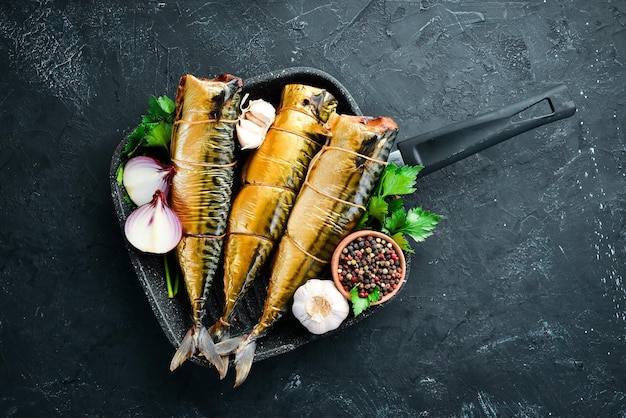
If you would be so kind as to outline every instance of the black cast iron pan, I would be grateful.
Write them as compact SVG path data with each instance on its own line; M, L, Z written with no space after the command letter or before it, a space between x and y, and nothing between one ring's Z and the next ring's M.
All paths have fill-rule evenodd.
M427 174L482 150L497 143L539 126L573 115L576 109L564 86L559 86L549 91L491 113L485 114L448 127L399 142L396 151L389 158L397 164L420 164L425 166L421 175ZM178 347L182 337L192 323L184 288L181 284L178 296L168 300L162 257L144 254L126 244L133 266L154 313L166 336L174 347ZM361 115L361 110L346 88L333 77L319 70L305 67L296 67L270 73L244 80L244 94L249 93L251 99L263 98L278 107L282 88L285 84L298 83L311 85L327 89L339 100L338 113ZM257 344L255 361L261 360L288 352L308 342L324 337L311 334L288 312ZM254 325L261 312L266 292L266 280L259 278L253 284L237 310L231 336L244 333ZM116 171L122 160L121 153L127 141L126 137L118 145L112 158L110 169L110 182L114 204L120 225L123 229L125 221L132 209L124 199L125 191L116 181ZM208 302L207 326L215 322L221 312L223 298L220 279L216 279ZM368 309L356 318L350 316L338 330L344 329L373 314L385 306L387 302ZM539 113L530 111L531 117L520 118L519 114L526 113L540 104L543 108ZM193 358L196 363L204 365L209 363L200 358ZM407 257L407 278L410 270L410 257Z

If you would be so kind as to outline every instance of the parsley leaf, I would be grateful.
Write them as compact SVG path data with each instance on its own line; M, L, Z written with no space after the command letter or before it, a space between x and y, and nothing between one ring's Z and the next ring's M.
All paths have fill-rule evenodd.
M398 195L412 194L416 191L415 186L417 176L423 167L421 166L409 166L397 167L394 163L389 163L384 171L380 182L379 195L383 197Z
M414 251L405 237L402 232L398 232L389 236L400 246L400 248L409 253L414 253Z
M427 237L431 236L436 225L442 217L439 215L433 214L419 207L410 209L409 210L406 217L406 221L402 229L398 231L409 235L417 242L423 242Z
M386 215L389 209L388 204L383 197L377 196L373 196L368 203L368 215L376 219L382 224Z
M393 199L391 199L388 203L388 213L393 213L397 211L397 210L404 209L404 198L402 197L397 197Z
M128 141L122 153L123 156L129 157L136 153L141 147L162 147L168 150L171 136L172 125L175 117L175 102L166 96L157 97L151 95L149 102L148 115L143 115L141 119L142 121L128 137Z
M168 124L164 121L161 121L157 123L146 124L149 128L144 138L145 140L145 146L152 147L163 147L167 148L169 145L171 135L172 125Z
M402 243L395 239L398 235L406 234L410 236L417 242L422 242L428 237L432 235L434 227L439 221L441 217L417 207L411 209L406 213L403 207L395 211L390 216L386 218L383 227L383 231L394 238L403 249L408 252L413 252L404 238Z
M352 303L353 313L355 317L364 311L373 303L380 299L380 289L377 285L373 291L369 294L367 298L361 297L359 295L358 289L358 285L352 288L350 292L351 299Z
M391 215L385 218L385 221L383 225L383 228L387 234L393 233L402 230L403 227L406 221L406 212L404 208L400 208L391 213Z
M151 96L149 100L149 108L148 112L152 117L152 121L163 120L170 124L174 121L175 102L170 99L166 96L162 96L158 98Z

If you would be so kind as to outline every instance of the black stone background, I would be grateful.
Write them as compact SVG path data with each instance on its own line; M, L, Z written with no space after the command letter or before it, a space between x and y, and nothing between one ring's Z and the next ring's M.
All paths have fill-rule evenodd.
M551 0L535 1L334 1L304 0L285 2L83 1L3 1L0 7L0 246L0 416L214 416L523 417L626 416L625 159L626 5L624 1ZM190 73L206 77L229 71L244 78L295 65L315 67L332 74L349 89L365 114L391 116L401 125L401 139L510 104L560 83L567 84L578 108L574 117L529 132L424 178L409 202L444 215L435 235L416 247L410 279L395 302L351 328L284 355L256 363L245 385L233 390L233 375L220 382L214 370L188 364L171 374L167 368L174 351L154 317L131 266L110 197L108 174L110 158L118 142L138 121L151 94L173 96L179 75Z

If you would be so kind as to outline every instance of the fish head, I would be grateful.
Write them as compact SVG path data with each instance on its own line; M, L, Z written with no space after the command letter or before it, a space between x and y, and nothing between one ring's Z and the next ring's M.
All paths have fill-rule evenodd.
M332 135L329 144L330 146L354 151L358 154L374 159L386 161L388 154L392 147L398 131L398 126L391 118L383 117L376 118L368 116L340 115L336 113L331 115L328 124L332 132L343 132L342 135Z
M239 93L243 86L243 81L241 78L228 74L222 74L213 79L216 84L216 89L211 99L212 104L209 118L217 120L226 119L237 119L241 100Z
M322 122L326 122L331 114L336 110L338 103L337 99L329 92L324 89L306 85L298 84L289 84L284 87L281 102L281 107L289 107L296 108Z
M176 108L177 118L183 118L190 121L199 120L207 120L236 119L238 115L240 98L240 92L244 83L241 78L228 74L222 74L212 79L201 78L188 74L180 78L176 103Z

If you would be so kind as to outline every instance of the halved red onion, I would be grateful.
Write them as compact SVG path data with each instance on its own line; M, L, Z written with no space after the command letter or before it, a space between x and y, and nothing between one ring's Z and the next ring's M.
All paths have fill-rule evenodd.
M128 216L124 228L126 237L132 246L143 252L158 254L164 254L174 249L182 237L182 225L177 215L168 205L164 194L161 190L157 190L154 194L152 201L137 208Z
M129 196L133 202L139 206L151 202L154 194L156 190L160 190L167 196L170 186L171 180L174 174L174 167L165 165L152 157L144 156L137 156L128 160L124 167L123 176L123 184Z

